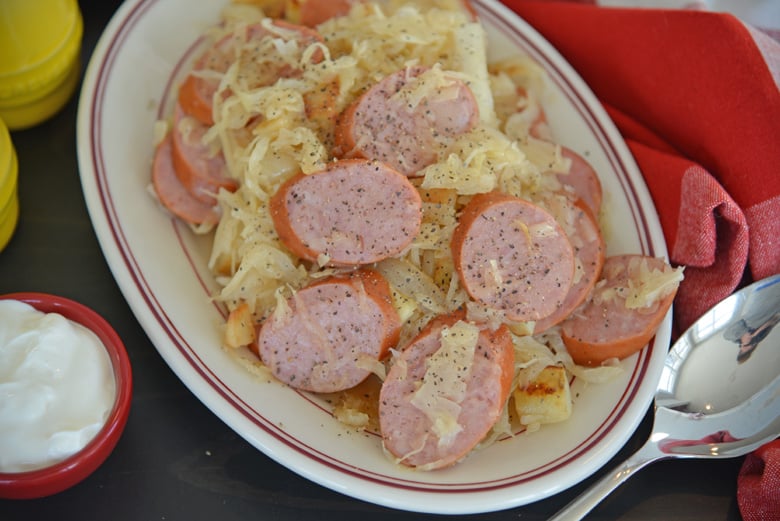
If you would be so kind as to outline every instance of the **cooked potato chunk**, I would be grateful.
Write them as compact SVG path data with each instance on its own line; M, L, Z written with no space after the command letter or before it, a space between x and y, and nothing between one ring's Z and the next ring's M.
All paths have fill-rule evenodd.
M553 423L565 420L571 415L572 403L568 379L565 369L559 366L548 366L529 384L522 388L517 388L514 392L515 409L523 425Z
M236 348L251 344L255 339L255 330L251 312L247 303L243 303L230 312L226 325L224 340L227 347Z

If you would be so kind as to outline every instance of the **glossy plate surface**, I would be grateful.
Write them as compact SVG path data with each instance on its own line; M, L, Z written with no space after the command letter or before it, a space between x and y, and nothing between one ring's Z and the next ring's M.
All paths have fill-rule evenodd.
M220 347L220 329L225 313L208 298L217 287L206 266L210 238L199 237L160 209L148 192L154 123L164 109L179 63L205 28L217 21L222 2L191 2L187 0L137 0L126 2L115 15L96 47L85 77L78 114L78 150L83 190L95 231L117 283L142 326L167 363L189 389L222 420L254 446L294 472L341 493L394 508L435 513L472 513L504 509L538 500L578 483L601 467L626 442L648 410L669 341L670 317L664 322L653 344L624 362L625 371L621 377L601 386L574 381L575 409L570 421L500 442L448 470L422 473L396 466L383 455L378 435L352 432L334 420L318 399L255 376ZM665 257L666 249L657 216L643 181L624 142L594 96L558 53L530 27L495 0L472 0L488 30L492 58L524 51L536 59L549 73L549 95L544 101L556 139L586 157L600 173L605 193L605 229L610 253L636 252Z

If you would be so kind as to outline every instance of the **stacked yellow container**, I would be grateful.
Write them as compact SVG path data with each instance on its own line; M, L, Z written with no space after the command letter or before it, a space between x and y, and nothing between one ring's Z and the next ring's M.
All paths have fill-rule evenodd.
M9 129L15 130L33 126L52 116L62 108L72 95L78 83L80 70L79 56L83 31L83 23L77 0L0 0L0 115Z
M19 216L19 204L17 184L18 174L18 161L9 131L24 129L38 124L56 114L72 96L78 84L80 75L80 51L83 32L83 22L77 0L0 0L0 251L7 245L16 227Z
M6 246L14 232L18 220L19 208L17 189L18 167L16 154L7 127L0 118L0 251Z

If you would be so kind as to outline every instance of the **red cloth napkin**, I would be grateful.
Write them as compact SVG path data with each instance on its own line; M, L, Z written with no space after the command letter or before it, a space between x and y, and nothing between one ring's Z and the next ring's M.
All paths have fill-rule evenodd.
M596 7L587 3L525 0L504 0L505 4L519 14L553 44L591 87L620 129L644 176L659 214L672 262L686 266L685 277L674 305L677 330L683 331L701 314L750 278L758 279L780 272L780 97L778 67L780 44L764 34L760 48L752 32L732 15L700 11Z
M553 44L589 85L613 119L638 163L655 203L673 263L687 266L675 303L675 324L678 334L688 328L700 315L744 283L780 273L780 58L780 42L750 28L731 15L704 11L598 7L591 1L502 0ZM738 504L745 520L780 520L780 441L767 445L745 459L738 481Z
M740 510L745 521L767 521L780 519L780 456L780 439L763 446L747 456L741 468L738 478L738 488L737 497Z

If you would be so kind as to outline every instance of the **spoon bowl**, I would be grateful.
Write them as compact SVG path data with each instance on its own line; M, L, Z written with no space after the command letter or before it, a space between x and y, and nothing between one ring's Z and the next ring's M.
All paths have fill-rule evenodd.
M667 355L655 396L655 415L653 429L647 442L621 465L606 475L554 516L552 520L581 519L605 497L636 472L653 462L671 458L725 458L741 456L780 436L780 327L775 328L780 322L780 274L756 282L733 294L709 310L679 338Z

